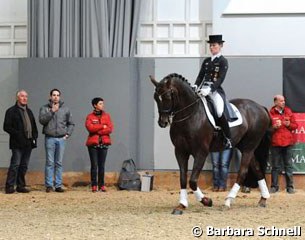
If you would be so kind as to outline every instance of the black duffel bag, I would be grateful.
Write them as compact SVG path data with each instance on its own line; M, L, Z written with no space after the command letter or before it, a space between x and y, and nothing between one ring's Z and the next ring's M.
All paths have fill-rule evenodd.
M139 173L137 172L135 163L134 162L132 159L128 159L123 162L118 181L118 188L121 190L135 190L140 191L141 187L141 178Z

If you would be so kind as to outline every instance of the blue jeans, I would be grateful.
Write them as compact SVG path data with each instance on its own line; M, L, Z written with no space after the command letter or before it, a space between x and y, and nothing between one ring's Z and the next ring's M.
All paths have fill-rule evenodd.
M98 186L100 189L100 187L105 185L104 179L105 169L105 163L108 149L106 148L97 147L93 146L89 146L88 149L90 159L91 163L91 186Z
M46 162L45 169L45 186L48 187L53 187L53 175L55 178L55 188L58 188L62 186L62 174L63 170L62 163L65 147L66 140L62 137L61 138L49 137L45 137Z
M211 152L211 157L213 168L213 184L215 188L226 188L229 166L232 154L232 149L227 149L221 152Z
M282 170L282 166L284 166L286 182L286 188L293 188L293 170L291 152L291 146L283 147L275 147L274 145L271 149L271 167L272 165L271 174L271 187L273 187L277 190L279 189L278 178L278 176Z
M14 188L15 183L16 184L18 189L19 188L23 188L26 186L25 179L25 175L27 171L32 148L26 148L22 149L12 149L12 155L9 168L8 170L6 184L6 189L10 189Z

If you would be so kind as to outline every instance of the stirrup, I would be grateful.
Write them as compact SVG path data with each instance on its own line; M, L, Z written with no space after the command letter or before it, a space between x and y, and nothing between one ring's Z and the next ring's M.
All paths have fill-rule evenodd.
M232 144L231 139L226 137L225 140L226 141L225 144L225 149L229 149L233 147Z

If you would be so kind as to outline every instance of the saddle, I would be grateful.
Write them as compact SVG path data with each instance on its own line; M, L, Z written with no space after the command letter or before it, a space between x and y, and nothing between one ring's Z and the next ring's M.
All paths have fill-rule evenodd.
M225 103L224 112L225 115L228 120L229 128L234 127L242 124L243 121L240 113L236 106L231 103L226 99ZM203 97L201 99L203 103L206 114L209 121L211 123L215 130L219 130L222 128L221 127L217 125L217 120L218 118L214 107L210 98L208 97Z

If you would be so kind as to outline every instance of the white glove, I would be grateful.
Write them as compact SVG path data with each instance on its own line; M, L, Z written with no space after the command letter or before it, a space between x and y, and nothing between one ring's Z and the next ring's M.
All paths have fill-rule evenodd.
M209 86L203 86L202 88L197 91L198 96L203 97L204 97L210 94L211 92L211 87Z

